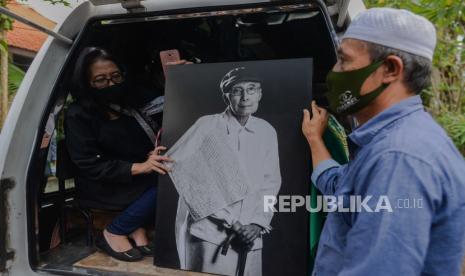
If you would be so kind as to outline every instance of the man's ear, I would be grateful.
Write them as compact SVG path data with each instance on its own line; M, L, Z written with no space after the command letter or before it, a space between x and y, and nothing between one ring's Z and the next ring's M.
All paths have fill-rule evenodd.
M401 58L397 56L393 55L389 55L385 60L384 68L383 83L391 83L397 81L403 81L404 65L404 64Z
M230 104L229 97L228 99L227 94L223 94L223 96L222 94L223 100L228 107Z

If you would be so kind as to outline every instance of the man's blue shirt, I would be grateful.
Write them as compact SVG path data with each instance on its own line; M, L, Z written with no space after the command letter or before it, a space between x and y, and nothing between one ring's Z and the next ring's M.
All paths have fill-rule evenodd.
M348 137L352 156L348 164L340 165L333 160L327 160L319 164L313 171L312 181L323 194L347 197L351 195L373 196L367 204L374 211L381 197L388 198L392 211L369 212L364 209L360 212L335 212L329 213L321 235L313 274L320 276L336 275L459 275L465 247L465 162L463 157L443 130L424 109L420 96L413 96L387 109L353 131Z

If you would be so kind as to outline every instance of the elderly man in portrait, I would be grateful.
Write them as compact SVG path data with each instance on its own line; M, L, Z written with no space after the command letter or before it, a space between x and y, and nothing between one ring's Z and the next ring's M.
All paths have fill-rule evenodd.
M264 195L277 195L281 185L277 135L275 129L265 120L252 116L257 111L262 95L262 81L256 74L243 67L238 67L226 73L220 83L223 98L228 108L222 113L203 116L191 127L168 153L177 162L170 175L180 195L176 220L176 241L182 269L228 275L249 275L258 276L262 274L262 235L271 231L270 223L274 213L264 211ZM227 177L213 184L211 190L198 191L209 179L201 169L189 167L206 163L215 168L212 174L233 169L247 181L236 180L224 187ZM208 216L197 214L205 210L204 206L196 207L194 202L204 197L213 201L221 196L217 192L223 189L222 196L237 193L237 197L233 196L224 207L204 213ZM211 150L223 148L225 156L216 156L223 161L211 160L215 153L209 153L204 161L199 161L201 157L190 157L202 151L202 145L191 140L210 141L207 148ZM184 183L192 185L192 190L180 191L183 177L187 179ZM208 139L213 136L219 137L219 141L216 145ZM194 179L206 179L195 184L191 184ZM246 182L234 189L235 182ZM209 201L208 207L217 203ZM229 165L217 165L227 161Z

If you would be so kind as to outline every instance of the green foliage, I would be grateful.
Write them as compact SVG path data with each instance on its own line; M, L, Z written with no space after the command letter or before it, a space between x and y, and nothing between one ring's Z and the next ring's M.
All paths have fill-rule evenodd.
M20 85L24 77L25 73L18 67L11 63L10 63L8 67L8 88L10 97L14 97L14 96Z
M423 93L423 98L428 109L442 125L453 139L457 146L465 153L465 119L463 114L465 113L465 41L465 0L365 0L364 1L367 7L379 7L384 6L389 7L406 9L423 16L429 19L436 26L438 41L433 62L434 68L432 79L432 87Z
M13 19L5 15L1 14L0 15L0 31L7 30L11 30L13 27ZM6 7L7 1L5 0L0 0L0 6L2 7Z
M0 51L3 55L3 53L8 53L8 46L6 40L0 40Z
M70 6L70 3L66 0L44 0L42 1L47 2L53 5L57 5Z
M438 122L443 126L459 149L464 156L465 154L465 115L461 114L451 113L443 113L437 117Z

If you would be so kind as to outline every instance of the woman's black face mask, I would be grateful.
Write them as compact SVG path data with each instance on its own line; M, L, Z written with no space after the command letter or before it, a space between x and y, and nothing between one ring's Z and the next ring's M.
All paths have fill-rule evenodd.
M120 83L119 83L99 89L91 87L91 92L95 97L98 102L105 105L112 104L121 105L123 102L125 94L127 89L126 82L124 81Z

